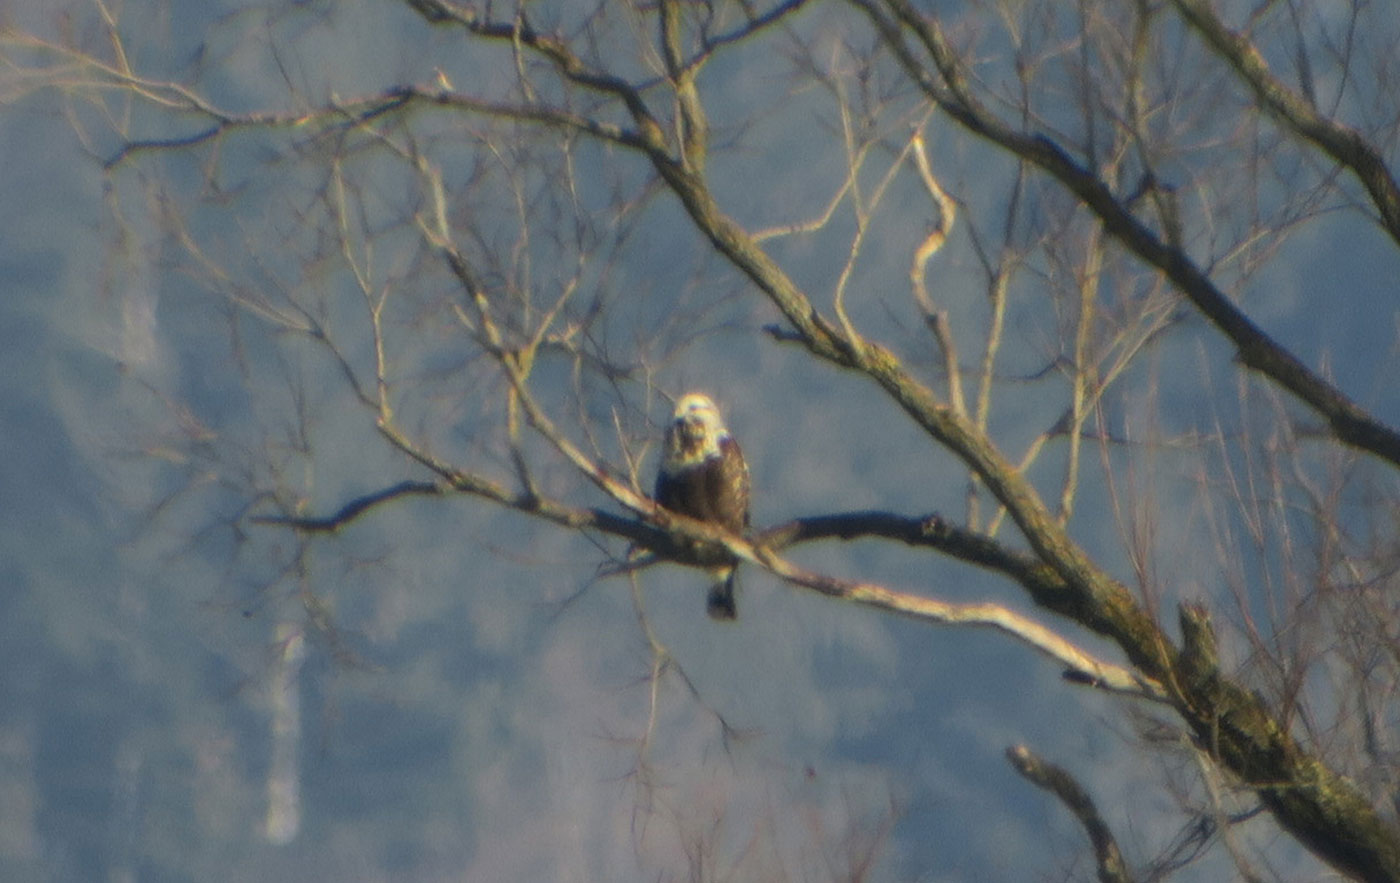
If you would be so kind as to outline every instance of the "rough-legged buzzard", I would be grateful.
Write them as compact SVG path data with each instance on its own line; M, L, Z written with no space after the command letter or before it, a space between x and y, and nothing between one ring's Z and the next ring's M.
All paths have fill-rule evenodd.
M656 486L655 498L660 505L674 512L699 520L714 523L733 533L742 534L749 525L749 474L740 447L727 430L713 401L703 394L689 393L679 399L672 419L665 432L663 455ZM736 619L734 572L738 562L729 555L722 562L709 570L715 581L708 595L707 610L714 619Z

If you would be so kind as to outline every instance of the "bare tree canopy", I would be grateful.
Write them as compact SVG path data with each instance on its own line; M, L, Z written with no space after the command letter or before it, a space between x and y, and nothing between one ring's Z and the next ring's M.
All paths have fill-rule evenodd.
M16 505L14 652L149 691L118 714L96 689L82 700L116 737L83 774L113 794L51 816L43 746L66 727L43 690L19 690L0 747L16 759L0 867L29 874L55 842L70 872L192 877L299 874L420 879L999 879L1400 881L1400 392L1395 391L1400 267L1400 7L1342 0L973 0L690 0L470 3L433 0L187 4L94 0L0 10L0 123L12 172L0 260L17 268L14 352L59 352L45 375L16 356L3 412L17 421L37 399L50 427L10 443L15 500L71 493L81 516ZM673 407L691 391L709 420L697 450L726 455L729 509L652 500ZM84 524L115 551L59 567L63 524ZM86 477L53 481L63 467L16 468L53 443ZM120 834L70 835L75 818Z

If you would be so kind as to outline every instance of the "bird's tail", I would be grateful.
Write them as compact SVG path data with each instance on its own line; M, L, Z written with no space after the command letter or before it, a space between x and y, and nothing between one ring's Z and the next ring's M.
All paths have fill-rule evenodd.
M737 619L735 575L737 568L731 567L718 576L722 578L712 586L707 597L707 612L712 619L724 621L732 621Z

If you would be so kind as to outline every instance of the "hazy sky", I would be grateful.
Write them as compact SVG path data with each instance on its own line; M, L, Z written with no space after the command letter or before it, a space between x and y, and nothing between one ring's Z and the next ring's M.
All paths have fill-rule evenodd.
M15 879L678 880L699 860L719 879L836 880L876 842L875 879L933 881L1090 878L1088 844L1060 806L1011 772L1002 751L1021 742L1080 776L1135 860L1156 856L1180 823L1160 779L1191 770L1138 749L1120 703L1063 682L1056 667L999 634L915 625L799 592L746 568L737 625L718 625L703 616L704 576L678 567L652 568L639 579L651 625L674 659L650 704L651 659L626 580L591 581L603 557L588 541L469 499L420 499L384 507L337 536L311 541L302 573L280 574L298 539L277 529L228 521L259 507L248 486L300 488L316 512L422 472L389 452L325 355L228 307L230 293L288 290L319 304L353 355L366 346L348 273L305 259L328 222L309 194L327 168L296 128L237 136L185 154L143 157L105 176L99 162L117 148L110 121L84 100L42 89L0 106L0 280L0 520L0 877ZM823 367L761 333L775 311L709 254L673 201L663 196L637 209L638 229L595 287L632 296L637 311L612 330L619 353L645 350L647 316L691 309L705 333L655 375L664 392L700 386L717 395L750 458L757 525L803 514L866 508L962 515L966 475L864 382ZM348 2L274 14L235 3L223 14L127 3L122 27L138 71L191 81L227 109L293 111L443 74L464 91L503 89L513 72L392 3ZM1364 223L1343 216L1310 226L1256 282L1250 309L1385 419L1400 424L1393 374L1395 256ZM792 90L781 34L757 51L720 56L704 85L734 101L711 120L735 145L711 162L725 208L754 228L813 217L830 199L845 164L828 93ZM415 248L414 230L376 230L376 277L403 289L405 425L448 455L509 481L509 461L484 428L475 385L489 375L430 304L448 289L443 267ZM929 142L966 215L935 270L951 320L974 333L987 322L966 224L996 232L1008 163L934 116ZM855 315L904 347L920 335L907 295L908 254L929 221L926 201L912 184L895 189L857 277ZM830 543L792 553L804 565L952 600L987 598L1027 606L1002 580L900 546ZM1190 424L1200 377L1209 373L1231 401L1230 353L1212 332L1189 324L1153 356L1167 424ZM826 304L853 228L841 215L821 234L773 242L772 252ZM1007 388L993 426L1010 457L1054 421L1062 402L1029 383ZM368 227L404 211L414 179L374 154L350 160L341 171L362 188ZM639 166L610 152L581 150L580 199L599 212L641 178ZM474 122L424 112L418 135L450 184L465 178ZM1102 488L1086 486L1074 533L1123 577L1131 578ZM1176 460L1160 460L1164 548L1204 530ZM1053 335L1030 306L1009 319L1007 376L1044 365ZM136 138L174 137L200 127L106 95L107 113ZM173 206L210 261L235 273L223 293L187 272L193 263L162 225ZM839 65L848 16L821 7L796 24ZM1317 880L1326 874L1289 842L1268 852L1280 879ZM540 286L571 271L554 242L532 244ZM1167 582L1186 593L1212 576L1213 562L1177 560ZM44 3L16 5L12 21L51 37L57 18ZM324 604L334 630L296 629L311 617L301 592ZM76 7L78 40L102 48L91 8ZM1224 880L1229 861L1216 855L1181 879ZM483 201L503 193L487 184L452 208L467 216ZM545 481L597 504L562 468ZM1244 836L1266 843L1277 834L1260 820ZM1316 289L1335 292L1319 314Z

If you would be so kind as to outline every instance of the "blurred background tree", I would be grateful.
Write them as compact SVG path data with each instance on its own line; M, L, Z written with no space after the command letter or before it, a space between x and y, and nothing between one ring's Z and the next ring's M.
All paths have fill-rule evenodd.
M1396 736L1400 633L1394 590L1400 397L1394 390L1400 191L1391 170L1400 115L1394 62L1400 13L1383 4L1315 2L749 2L112 4L11 7L0 34L7 147L10 262L27 296L12 311L16 351L46 343L60 352L41 378L19 357L5 401L17 421L21 389L58 428L16 446L30 451L60 437L87 475L55 486L15 457L13 488L79 500L91 543L119 542L74 568L43 517L16 514L14 615L6 616L17 678L4 738L11 805L3 867L122 878L251 875L481 879L1400 879ZM754 530L744 538L659 512L648 498L670 402L692 387L717 396L754 474ZM723 545L744 561L738 625L705 619L703 573L668 563L689 540Z

